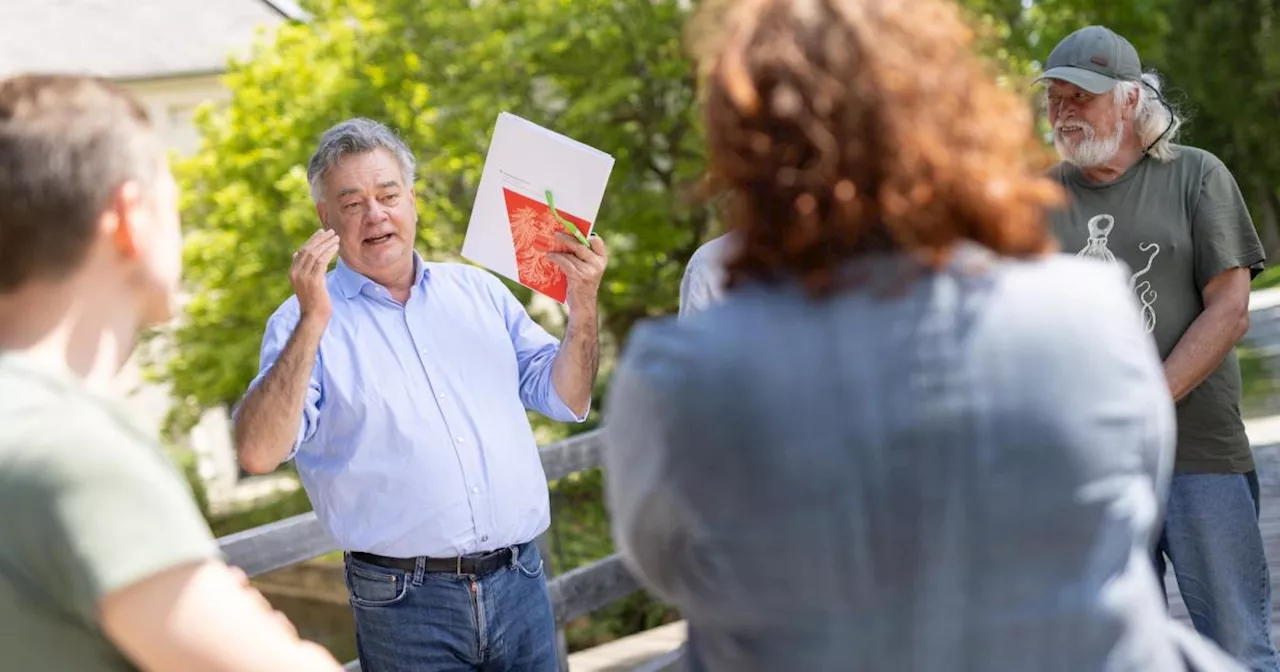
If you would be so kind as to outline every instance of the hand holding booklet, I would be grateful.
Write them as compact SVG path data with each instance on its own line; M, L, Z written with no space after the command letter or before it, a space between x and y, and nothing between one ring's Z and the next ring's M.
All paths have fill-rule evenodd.
M592 231L615 158L601 151L505 111L498 116L478 188L462 250L463 257L564 304L568 282L563 272L547 255L561 248L554 235L563 230L585 244Z

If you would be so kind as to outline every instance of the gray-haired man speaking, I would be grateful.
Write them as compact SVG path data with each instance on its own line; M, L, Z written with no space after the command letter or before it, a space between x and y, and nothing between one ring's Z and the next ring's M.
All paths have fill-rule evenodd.
M1073 33L1055 47L1046 63L1047 103L1055 144L1064 161L1051 172L1069 193L1070 206L1054 215L1053 223L1064 251L1108 263L1122 262L1130 273L1136 316L1157 345L1177 412L1177 447L1163 530L1156 547L1156 568L1163 579L1167 556L1196 628L1254 670L1280 670L1280 662L1271 641L1269 576L1258 524L1258 480L1239 408L1241 374L1233 348L1247 329L1250 280L1263 266L1265 256L1234 178L1220 160L1205 150L1173 144L1181 121L1163 98L1158 76L1143 73L1137 52L1128 41L1105 27L1091 26Z
M325 132L307 174L322 227L295 255L289 276L296 293L269 318L262 347L260 372L237 411L235 433L240 462L250 472L265 473L292 457L320 521L344 550L362 669L373 672L392 670L555 670L557 661L554 625L541 559L533 540L549 525L548 491L526 407L560 421L583 421L588 413L598 358L596 293L607 262L603 242L593 236L590 248L561 233L561 247L550 256L568 276L569 321L563 342L558 342L532 320L510 291L492 274L470 265L425 262L415 251L414 156L388 128L366 119L352 119ZM340 259L334 272L325 273L335 254Z

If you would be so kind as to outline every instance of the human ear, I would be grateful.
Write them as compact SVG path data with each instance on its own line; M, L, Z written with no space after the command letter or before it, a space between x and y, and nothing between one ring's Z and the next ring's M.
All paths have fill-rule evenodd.
M136 258L140 253L139 241L142 234L140 230L144 215L144 204L140 187L136 182L131 180L124 183L112 193L108 205L101 219L102 233L109 236L116 250L125 258Z
M327 216L325 208L323 206L323 202L319 202L315 204L316 212L321 224L321 228L324 230L331 230L327 222Z

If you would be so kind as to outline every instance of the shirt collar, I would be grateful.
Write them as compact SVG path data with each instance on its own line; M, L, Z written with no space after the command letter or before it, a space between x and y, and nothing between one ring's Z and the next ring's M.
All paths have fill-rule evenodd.
M379 285L375 281L356 271L339 258L334 274L336 283L343 296L348 299L360 294L366 285ZM414 261L414 286L420 286L427 274L426 264L415 249L413 253Z

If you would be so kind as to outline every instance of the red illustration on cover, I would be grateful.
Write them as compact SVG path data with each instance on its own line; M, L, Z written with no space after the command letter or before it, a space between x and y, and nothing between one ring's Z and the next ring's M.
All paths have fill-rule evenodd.
M567 277L554 261L556 252L578 252L572 245L582 245L596 223L614 161L610 154L508 112L498 113L461 250L461 257L567 307ZM574 238L573 242L558 243L556 238Z
M555 238L555 234L564 229L550 211L548 205L504 187L503 193L511 229L517 265L519 282L562 303L566 300L567 279L563 271L547 256L549 252L560 247ZM590 232L591 224L559 208L560 216L573 224L585 235Z

